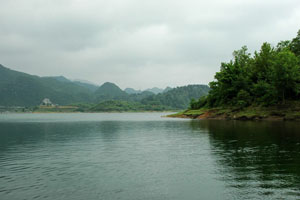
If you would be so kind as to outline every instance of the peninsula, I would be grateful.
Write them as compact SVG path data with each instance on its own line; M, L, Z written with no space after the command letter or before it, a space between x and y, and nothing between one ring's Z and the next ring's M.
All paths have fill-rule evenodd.
M275 47L268 43L263 43L260 50L254 52L254 55L249 54L245 45L239 50L233 52L233 59L227 63L221 63L221 70L215 74L215 80L209 83L210 90L207 96L200 97L198 100L193 99L190 103L188 110L169 116L172 117L184 117L202 119L226 119L249 120L265 120L269 119L284 120L300 120L300 29L297 36L291 40L283 41L279 42Z

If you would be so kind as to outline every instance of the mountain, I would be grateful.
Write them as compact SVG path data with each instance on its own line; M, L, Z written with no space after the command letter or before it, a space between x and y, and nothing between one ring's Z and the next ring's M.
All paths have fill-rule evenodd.
M72 82L77 85L78 85L90 90L90 91L95 92L97 90L99 86L92 84L93 83L84 82L80 80L76 80Z
M147 89L144 91L148 91L153 93L156 94L162 93L164 90L156 87L152 87L154 88Z
M63 76L50 76L48 77L44 77L47 78L52 78L59 81L64 82L69 82L69 83L71 82L75 84L83 87L90 90L90 91L95 92L97 90L98 86L88 81L80 80L81 79L70 80Z
M163 93L167 92L173 89L174 88L168 87L166 87L163 91Z
M126 88L124 91L128 94L137 94L143 92L140 90L136 90L132 88Z
M141 100L147 97L155 95L154 93L147 91L142 91L144 92L134 94L130 94L129 96L129 100L132 101L140 102Z
M166 92L151 96L145 98L140 101L144 104L161 105L167 106L178 109L183 109L187 108L192 98L193 99L197 99L201 97L202 96L206 96L208 93L210 89L207 85L189 85L187 86L177 87Z
M85 80L81 79L72 79L73 82L79 82L88 84L93 85L99 87L98 85L90 81Z
M92 92L83 87L77 85L71 82L66 81L62 81L56 78L48 77L42 77L31 75L24 73L12 70L1 65L0 66L0 106L32 106L39 105L44 98L49 98L53 103L62 105L71 103L76 102L92 102Z
M170 90L164 93L161 93L156 95L151 92L147 91L137 94L130 94L128 100L109 100L103 101L92 107L89 111L96 112L106 112L117 111L121 112L132 111L157 111L181 109L185 109L193 98L195 99L208 94L208 91L211 89L206 85L187 85L189 86L178 87Z
M171 87L166 87L165 89L161 89L156 87L148 89L147 89L143 91L141 90L136 90L132 88L126 88L124 91L129 94L138 94L144 92L150 92L154 94L158 94L161 93L166 92L172 89Z
M114 100L127 100L129 96L128 94L119 88L116 84L108 82L106 82L97 89L94 94L95 94L96 99L99 103L99 101Z
M99 87L89 83L77 81L71 81L63 76L47 77L41 77L15 71L0 65L0 106L33 106L40 105L43 99L48 98L53 104L66 105L82 103L86 104L97 103L114 100L123 102L120 107L130 107L136 103L142 104L144 106L138 108L147 110L176 109L186 108L192 98L197 99L203 95L207 95L209 88L207 85L192 85L174 88L172 89L168 87L164 90L157 88L149 89L155 92L160 92L158 95L148 90L137 93L129 94L119 88L116 84L108 82L105 83ZM130 102L132 103L125 106L124 101ZM116 102L111 102L110 105L115 105ZM130 91L139 91L133 89ZM101 105L105 106L106 104Z
M63 76L47 76L43 78L52 78L58 81L65 82L70 82L72 81Z

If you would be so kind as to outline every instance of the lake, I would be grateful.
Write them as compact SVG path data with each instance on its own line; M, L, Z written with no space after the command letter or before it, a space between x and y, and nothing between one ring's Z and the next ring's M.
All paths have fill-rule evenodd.
M217 199L300 199L300 126L298 122L254 122L176 119L162 118L167 113L104 113L100 114L0 114L0 200L34 199L61 200L94 200L98 199L111 200L133 200L168 199L172 200Z

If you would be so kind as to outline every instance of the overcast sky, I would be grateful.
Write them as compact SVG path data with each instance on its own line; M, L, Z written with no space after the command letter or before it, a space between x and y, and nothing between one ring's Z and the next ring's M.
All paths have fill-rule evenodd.
M250 51L258 49L265 40L275 45L279 41L294 38L300 27L300 0L294 0L151 0L0 0L0 63L12 69L36 75L45 76L63 75L71 79L79 78L99 84L109 81L118 84L121 88L132 87L138 89L153 87L179 86L190 84L206 84L213 80L215 72L219 70L221 62L229 61L232 57L232 52L246 44Z

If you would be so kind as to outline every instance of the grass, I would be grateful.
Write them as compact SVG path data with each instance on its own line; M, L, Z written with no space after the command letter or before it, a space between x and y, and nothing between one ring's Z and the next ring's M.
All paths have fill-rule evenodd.
M183 113L186 115L201 115L205 113L205 111L200 109L201 110L188 110L185 112Z
M184 115L185 111L182 111L180 112L168 115L165 117L182 117Z

